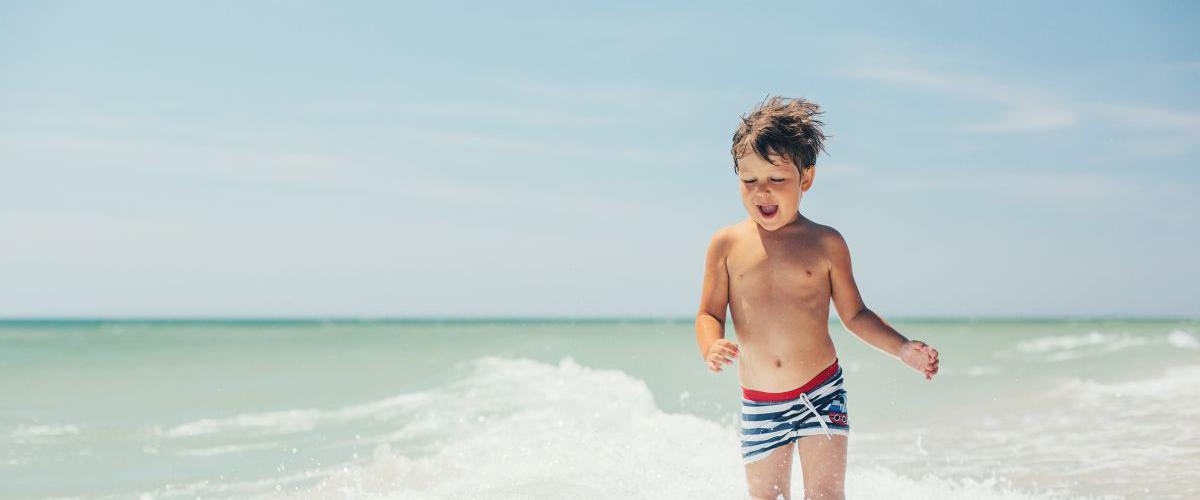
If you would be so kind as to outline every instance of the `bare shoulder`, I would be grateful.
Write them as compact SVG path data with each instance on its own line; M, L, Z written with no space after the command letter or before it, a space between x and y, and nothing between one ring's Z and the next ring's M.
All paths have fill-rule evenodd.
M838 230L831 226L812 222L814 237L827 255L832 258L840 256L849 252L848 246L843 236Z
M813 224L814 230L820 240L824 243L844 243L844 239L842 235L838 230L831 226L814 222Z
M710 242L710 248L723 253L727 251L734 242L738 239L742 224L738 223L719 228L713 235Z

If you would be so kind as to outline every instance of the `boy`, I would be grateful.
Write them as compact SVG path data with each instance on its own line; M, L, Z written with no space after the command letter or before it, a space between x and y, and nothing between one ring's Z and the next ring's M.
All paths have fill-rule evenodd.
M799 452L806 498L843 498L849 428L843 377L827 327L831 299L844 326L864 341L924 374L929 381L938 371L938 351L922 342L905 338L864 305L852 275L849 249L839 231L809 220L797 211L802 194L812 188L816 160L825 140L818 105L804 100L770 97L745 116L733 137L734 172L740 177L742 203L750 215L745 221L717 230L707 251L700 308L696 321L697 338L703 358L714 373L739 358L738 374L742 387L742 453L750 496L755 499L789 499L793 444ZM725 313L728 306L740 345L724 339Z

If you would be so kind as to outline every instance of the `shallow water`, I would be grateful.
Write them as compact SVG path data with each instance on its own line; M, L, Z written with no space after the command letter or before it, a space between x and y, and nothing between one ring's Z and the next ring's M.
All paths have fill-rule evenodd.
M63 322L0 322L0 461L0 489L5 497L378 497L422 499L501 498L743 498L745 487L738 447L739 386L734 369L716 375L704 369L688 322ZM930 382L831 324L845 374L852 428L847 489L849 498L1194 498L1200 496L1200 325L1194 321L953 321L893 321L904 334L934 343L941 353L941 373ZM792 485L803 484L797 465Z

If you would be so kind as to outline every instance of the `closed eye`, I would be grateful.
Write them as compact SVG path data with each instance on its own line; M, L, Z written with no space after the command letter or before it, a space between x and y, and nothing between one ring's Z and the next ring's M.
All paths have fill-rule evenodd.
M743 179L742 182L746 184L750 184L756 181L758 179Z
M786 179L778 178L780 179L775 178L771 178L770 181L776 183L782 182Z

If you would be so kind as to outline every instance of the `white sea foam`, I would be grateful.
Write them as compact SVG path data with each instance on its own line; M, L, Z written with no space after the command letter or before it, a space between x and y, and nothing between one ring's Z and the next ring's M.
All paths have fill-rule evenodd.
M1081 335L1047 336L1024 340L1016 343L1015 351L1032 358L1052 362L1064 361L1107 354L1125 350L1130 348L1149 345L1152 341L1151 337L1121 333L1104 333L1094 331Z
M1108 341L1110 337L1098 332L1094 331L1084 335L1060 336L1055 336L1041 337L1022 341L1017 344L1017 349L1024 352L1046 352L1056 350L1073 349L1084 346L1102 344Z
M179 425L156 433L169 437L177 438L231 432L241 432L257 435L272 435L296 433L310 431L323 422L342 422L369 417L374 418L387 418L415 405L428 396L420 393L400 395L366 403L330 410L298 409L237 415L232 417L217 419L203 419Z
M73 435L79 434L80 430L78 426L71 424L66 424L62 425L43 425L21 426L10 434L15 438L27 438L50 437Z
M399 498L417 500L464 498L514 499L537 498L605 499L610 498L746 498L746 490L737 429L687 414L666 413L658 409L646 383L618 371L589 369L567 357L555 365L528 360L488 357L476 361L472 376L431 392L410 423L389 437L397 441L379 445L370 458L326 468L327 477L316 485L293 493L297 498ZM879 467L858 466L852 456L846 491L850 498L932 499L947 498L1009 499L1047 498L1013 490L1004 480L993 478L906 477ZM422 452L404 445L411 440L433 441L435 445ZM803 485L799 466L793 467L793 494Z
M1175 347L1186 349L1200 349L1200 340L1198 340L1191 334L1187 332L1179 330L1175 330L1167 334L1166 339L1167 343Z
M971 377L976 377L992 375L1000 372L1000 367L989 365L974 365L967 368L967 375Z
M917 446L905 444L900 437L869 445L885 454L896 448L883 463L901 469L911 466L920 446L930 451L933 458L941 458L936 469L948 472L969 472L983 463L1020 484L1082 485L1091 490L1108 491L1122 498L1142 497L1154 491L1188 492L1189 485L1200 484L1200 468L1183 466L1200 458L1200 365L1170 367L1155 373L1124 372L1125 381L1103 382L1087 378L1071 378L1043 391L1031 390L1027 399L1013 399L1009 405L989 408L986 419L968 411L945 422L932 422L929 429L908 429L927 438Z
M1116 351L1131 347L1148 344L1148 338L1126 334L1109 334L1093 331L1083 335L1057 336L1043 337L1022 341L1017 344L1017 349L1024 352L1037 353L1043 353L1057 351L1074 350L1087 347L1095 347L1104 351Z
M1200 365L1169 367L1162 375L1149 377L1135 373L1130 375L1134 380L1110 383L1102 383L1089 379L1070 379L1057 388L1056 395L1089 404L1122 403L1124 398L1132 398L1140 403L1150 399L1164 401L1174 401L1180 403L1172 411L1189 409L1189 402L1195 403L1200 402ZM1155 412L1167 413L1163 407L1149 407L1144 404L1137 404L1135 409L1146 409Z
M226 455L257 450L270 449L279 446L277 443L257 443L253 444L216 446L216 447L186 449L176 452L177 455L188 456L199 456L204 457Z

